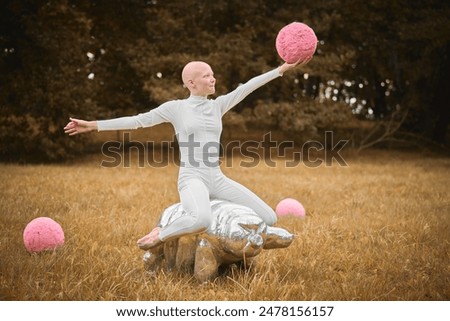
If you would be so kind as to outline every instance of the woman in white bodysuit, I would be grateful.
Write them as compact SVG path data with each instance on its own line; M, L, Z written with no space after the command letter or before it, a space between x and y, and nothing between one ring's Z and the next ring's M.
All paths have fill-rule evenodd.
M269 226L275 224L277 219L275 212L269 206L250 190L223 175L219 166L220 137L222 129L222 116L229 110L240 102L253 91L298 65L300 63L290 64L286 63L275 69L253 78L229 93L212 100L206 97L215 93L215 79L212 69L206 62L194 61L187 64L182 71L182 81L190 93L190 97L186 99L169 101L148 112L132 116L100 121L87 121L71 118L69 122L64 129L67 134L73 135L90 131L123 130L154 126L161 123L170 122L174 127L180 147L180 166L178 182L178 189L183 209L189 214L180 218L163 228L157 226L151 232L136 242L140 248L145 250L153 247L164 241L187 234L200 233L208 228L212 219L210 203L210 198L226 200L252 208ZM301 64L307 64L308 60Z

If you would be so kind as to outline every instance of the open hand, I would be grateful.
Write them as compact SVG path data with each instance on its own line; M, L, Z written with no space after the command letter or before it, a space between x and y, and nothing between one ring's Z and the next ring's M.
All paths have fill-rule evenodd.
M298 66L303 66L307 64L312 58L312 56L304 60L300 60L294 63L285 63L281 66L279 68L280 74L283 75L284 73L285 72L294 68Z
M70 118L70 121L64 128L65 133L71 136L82 133L88 132L96 129L97 127L96 122L94 121L88 121L72 118Z

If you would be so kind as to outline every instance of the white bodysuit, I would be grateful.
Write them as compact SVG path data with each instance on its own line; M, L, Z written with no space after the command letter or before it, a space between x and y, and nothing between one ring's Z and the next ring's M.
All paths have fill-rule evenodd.
M269 206L250 190L225 176L222 172L219 165L220 139L222 128L222 116L229 110L240 102L253 91L270 81L280 76L279 70L275 69L250 80L229 93L212 100L205 97L191 96L187 99L169 101L148 112L128 117L124 117L108 120L97 121L98 131L135 129L141 127L149 127L169 121L174 127L180 148L180 166L178 184L180 200L185 211L189 214L178 219L160 231L160 240L165 241L186 234L202 232L210 226L212 219L210 203L210 198L226 200L252 208L269 226L275 224L277 218L275 213Z

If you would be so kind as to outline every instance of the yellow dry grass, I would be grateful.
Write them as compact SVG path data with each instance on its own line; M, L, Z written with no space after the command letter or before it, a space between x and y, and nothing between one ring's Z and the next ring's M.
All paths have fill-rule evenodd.
M0 165L1 196L0 219L0 299L7 300L284 300L450 300L450 204L449 193L450 159L410 153L371 151L362 156L346 155L349 167L332 166L284 168L282 159L274 169L261 164L253 168L240 167L238 158L233 159L233 167L223 169L227 175L252 189L273 207L283 198L292 197L301 201L308 212L304 220L289 217L281 218L277 224L298 235L293 244L285 249L266 251L257 257L254 266L248 270L232 268L210 283L201 286L189 275L161 270L152 276L143 270L142 253L135 245L136 240L150 229L166 206L178 201L176 182L178 168L174 165L163 168L100 168L100 157L89 157L74 163L62 165ZM66 243L58 251L31 255L23 247L22 232L28 222L37 216L50 216L64 227Z

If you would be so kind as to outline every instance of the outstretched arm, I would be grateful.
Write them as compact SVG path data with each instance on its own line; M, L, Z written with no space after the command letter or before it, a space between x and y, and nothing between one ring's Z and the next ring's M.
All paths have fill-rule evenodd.
M65 133L71 136L82 133L89 132L95 130L97 130L97 122L95 121L88 121L72 118L70 118L70 121L64 128Z
M310 58L302 62L298 61L298 62L291 64L285 63L279 67L263 74L255 77L251 79L245 84L241 85L231 92L225 95L219 97L215 100L220 106L222 113L222 115L235 106L240 102L247 96L252 92L270 81L276 78L282 76L286 72L298 66L302 66L308 63L312 59Z
M105 120L92 121L88 121L72 118L70 118L70 122L64 127L65 133L71 136L82 133L89 132L95 130L99 131L114 130L128 130L146 127L150 127L165 122L169 122L174 118L173 114L176 113L177 101L171 101L161 105L153 110L133 116L129 116Z

